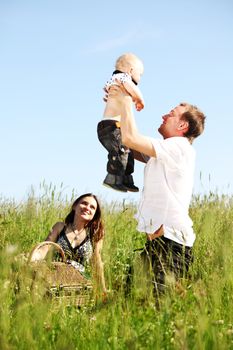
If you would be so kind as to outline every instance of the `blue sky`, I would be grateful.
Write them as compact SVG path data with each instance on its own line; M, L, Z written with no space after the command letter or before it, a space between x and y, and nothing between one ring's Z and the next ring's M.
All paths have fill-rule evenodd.
M140 84L146 103L144 111L135 114L139 130L146 135L158 137L157 129L161 122L161 116L180 102L185 101L195 104L201 108L207 116L205 133L193 143L197 153L194 193L214 191L232 194L233 180L232 154L233 148L232 126L233 78L233 5L232 0L202 0L126 1L119 0L115 9L111 1L64 1L54 0L26 1L0 0L0 109L1 131L0 146L1 152L0 197L24 200L32 185L38 192L40 183L44 182L59 187L62 182L64 193L92 191L108 201L119 199L137 200L140 194L124 194L115 192L102 186L105 173L107 154L97 139L96 126L102 115L104 107L102 87L113 71L116 58L124 52L134 52L144 61L145 71ZM143 164L136 164L134 177L136 186L143 187Z

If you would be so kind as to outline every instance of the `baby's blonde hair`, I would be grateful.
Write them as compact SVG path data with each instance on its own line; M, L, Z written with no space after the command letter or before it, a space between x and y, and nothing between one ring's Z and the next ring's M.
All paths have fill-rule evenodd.
M116 60L115 67L116 69L121 71L124 72L129 72L131 68L138 64L142 65L143 68L143 64L142 62L137 56L132 53L126 53L122 55Z

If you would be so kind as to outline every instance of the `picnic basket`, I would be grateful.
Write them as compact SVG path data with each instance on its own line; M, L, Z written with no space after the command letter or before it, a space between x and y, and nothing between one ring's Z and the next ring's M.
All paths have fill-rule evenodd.
M80 271L71 264L66 261L65 254L62 248L57 243L46 241L36 245L30 253L28 260L30 267L33 271L34 277L34 281L43 281L46 290L46 294L52 298L59 301L63 301L69 304L73 303L77 305L81 305L92 302L92 297L93 287L91 281L84 276ZM43 247L47 247L47 254L43 259L39 259L40 252Z

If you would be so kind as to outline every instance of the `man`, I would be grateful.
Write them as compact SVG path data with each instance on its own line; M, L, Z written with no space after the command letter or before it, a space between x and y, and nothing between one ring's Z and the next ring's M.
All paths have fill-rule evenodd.
M138 224L138 231L146 233L147 241L143 255L147 257L151 265L154 275L154 280L156 291L164 290L166 273L172 273L177 278L183 276L187 271L192 258L192 249L195 239L195 234L192 227L192 221L188 213L192 193L195 157L195 152L192 146L192 141L204 131L205 115L196 107L186 103L182 103L162 117L163 121L158 130L164 139L155 139L141 135L137 129L132 110L131 97L126 94L121 87L113 89L110 93L114 94L118 101L122 116L121 123L122 142L129 148L134 150L136 160L147 161L144 174L144 186L136 217Z

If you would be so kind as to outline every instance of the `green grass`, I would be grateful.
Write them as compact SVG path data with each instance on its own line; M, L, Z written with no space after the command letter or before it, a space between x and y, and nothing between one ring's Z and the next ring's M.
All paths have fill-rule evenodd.
M74 198L64 198L60 189L42 184L42 195L36 196L32 190L25 202L17 204L14 200L0 199L0 289L0 349L70 349L211 349L233 349L233 198L228 196L220 196L214 193L193 198L190 213L193 219L197 238L195 246L195 260L191 269L191 277L187 280L183 280L178 286L171 283L166 294L161 298L160 307L156 307L150 286L146 285L140 267L139 252L132 251L144 245L144 236L136 232L136 223L133 217L136 208L133 204L117 203L110 205L104 204L103 213L106 230L106 235L103 253L107 286L111 291L108 301L104 304L100 300L80 308L60 302L43 297L44 285L39 283L35 284L25 256L36 243L43 241L49 230L56 221L64 219ZM128 268L133 262L137 272L131 296L125 296L125 285Z

